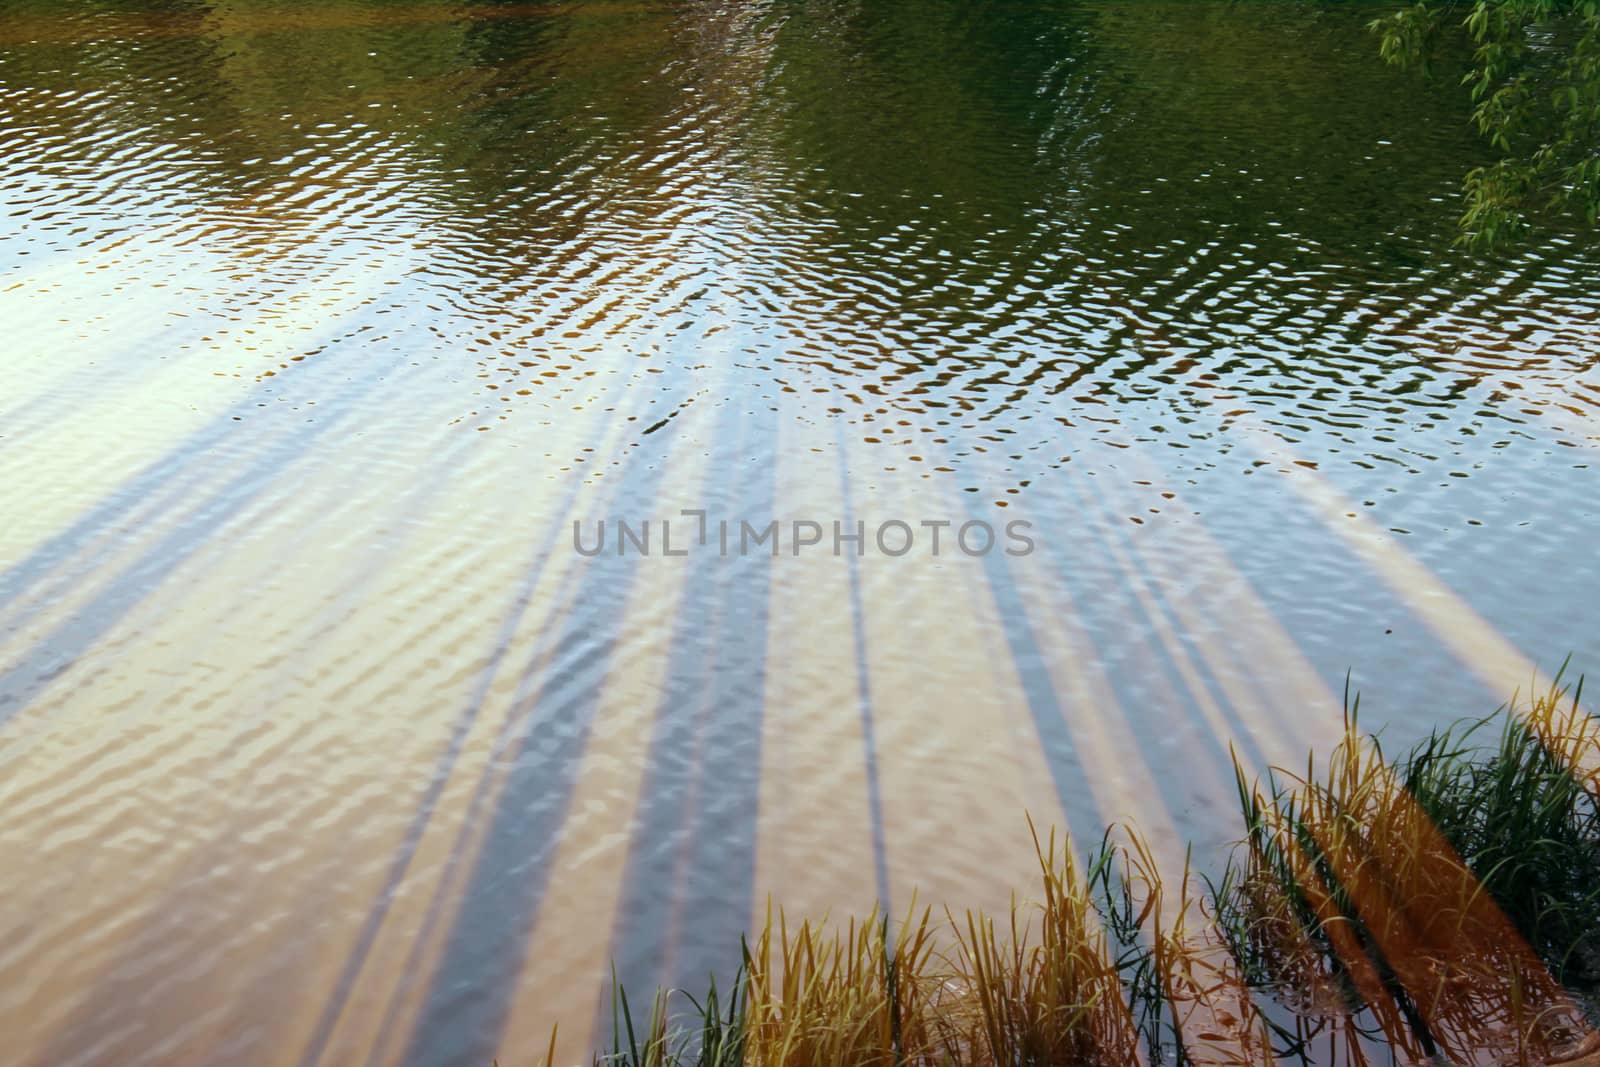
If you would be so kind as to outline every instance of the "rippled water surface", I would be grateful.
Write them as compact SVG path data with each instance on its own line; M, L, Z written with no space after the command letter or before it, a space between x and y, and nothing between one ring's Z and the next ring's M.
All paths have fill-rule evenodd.
M1250 765L1296 759L1337 732L1346 670L1394 744L1498 703L1571 651L1579 668L1600 662L1594 466L1600 434L1600 248L1558 231L1495 260L1450 252L1459 178L1484 158L1448 76L1430 87L1381 66L1360 3L412 3L405 0L11 0L0 11L0 1026L13 1062L67 1065L531 1063L556 1018L574 1055L591 1040L611 958L632 985L701 983L773 894L793 912L860 913L876 899L994 905L1030 881L1025 811L1085 837L1130 816L1170 852L1192 837L1206 855L1232 836L1230 740ZM817 521L822 548L721 555L712 536L684 556L576 552L572 524L677 518L677 552L695 531L683 508L735 523ZM1030 522L1033 553L881 552L871 533L888 522ZM832 554L833 522L868 528L866 552Z

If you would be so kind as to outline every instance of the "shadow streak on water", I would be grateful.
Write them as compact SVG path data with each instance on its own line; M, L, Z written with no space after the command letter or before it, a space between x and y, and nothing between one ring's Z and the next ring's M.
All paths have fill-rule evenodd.
M1019 596L1012 570L1002 552L993 552L982 558L988 586L1003 620L1004 637L1021 684L1025 701L1062 811L1066 813L1069 834L1080 850L1092 846L1104 829L1106 814L1091 801L1086 804L1082 787L1087 779L1068 725L1071 718L1105 714L1107 709L1092 707L1069 708L1063 705L1047 667L1048 657L1029 620L1028 611ZM974 507L969 515L973 519L988 519Z
M1137 557L1135 543L1126 531L1131 528L1114 504L1098 492L1100 478L1062 486L1066 512L1086 518L1060 533L1073 538L1071 553L1058 544L1045 551L1063 588L1069 591L1069 600L1084 617L1084 624L1097 632L1130 634L1121 647L1102 648L1103 663L1116 664L1114 687L1128 694L1121 706L1137 736L1153 739L1161 735L1160 709L1173 701L1152 699L1152 693L1181 694L1186 706L1195 707L1203 700L1219 710L1226 727L1204 731L1198 742L1204 746L1204 760L1191 750L1186 756L1215 767L1228 767L1230 760L1229 744L1237 746L1246 766L1265 766L1271 761L1259 747L1243 713L1223 692L1213 659L1200 644L1208 635L1194 632L1175 617L1171 600L1184 594L1171 588L1161 589ZM1095 584L1075 562L1084 558L1115 562L1115 582ZM1175 776L1156 777L1170 811L1181 811L1185 800L1173 792ZM1193 679L1183 678L1175 665L1181 655L1194 673ZM1133 621L1132 626L1116 624L1114 608L1121 608ZM1150 596L1137 597L1134 587L1143 586ZM1108 813L1113 818L1125 818L1129 813Z
M429 779L428 786L394 856L375 901L362 924L349 957L337 977L299 1062L300 1067L318 1067L335 1027L376 942L397 889L405 879L426 830L451 779L467 739L484 706L489 691L500 672L545 570L567 531L566 520L583 484L574 476L547 523L545 537L533 549L521 583L499 629L488 658L478 673L469 698L456 717L446 749ZM436 899L425 923L415 934L413 953L425 943L444 900ZM481 784L471 810L478 811L484 788Z
M866 631L862 567L856 555L847 552L852 642L867 792L869 831L877 903L887 911L890 906L890 884L887 861L887 835L883 813L878 735L874 716ZM851 527L857 519L845 449L840 447L837 460L842 506L841 519Z
M513 993L553 870L552 863L567 816L568 805L606 679L623 647L620 619L641 569L657 561L604 553L566 577L556 598L565 608L539 635L521 676L513 708L468 809L467 825L485 821L483 840L459 896L449 901L457 916L445 938L446 949L405 1040L404 1062L418 1067L452 1061L470 1049L481 1058L491 1057L513 1008ZM662 487L665 464L638 457L623 469L617 499L648 510ZM498 765L508 765L490 814L479 811ZM558 678L550 675L562 664L570 668ZM403 1026L405 1021L390 1018L388 1026Z
M753 895L773 561L765 551L721 559L713 533L708 547L686 559L686 595L699 598L693 609L677 614L661 702L656 711L612 939L620 978L638 994L659 987L699 988L709 974L726 974L729 948L746 929ZM775 512L773 452L777 438L777 416L763 405L747 412L741 404L725 404L714 439L713 455L747 457L717 490L733 495L755 526ZM600 1033L609 1031L609 1015L602 1007Z

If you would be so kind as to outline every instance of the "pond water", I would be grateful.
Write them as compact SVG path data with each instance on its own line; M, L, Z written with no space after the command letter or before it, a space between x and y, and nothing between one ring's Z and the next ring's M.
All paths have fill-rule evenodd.
M19 1064L381 1064L534 1062L555 1020L574 1059L596 1037L612 959L630 986L702 985L774 899L792 914L861 914L875 901L994 906L1033 884L1026 814L1091 843L1109 821L1133 818L1169 857L1192 839L1203 867L1237 834L1229 743L1248 767L1299 760L1339 732L1345 674L1392 745L1498 704L1573 653L1575 670L1600 662L1595 470L1600 432L1600 246L1557 231L1492 260L1450 250L1461 175L1486 158L1449 75L1430 84L1382 67L1360 3L471 3L341 0L11 0L0 16L0 1029ZM779 554L739 539L778 522Z

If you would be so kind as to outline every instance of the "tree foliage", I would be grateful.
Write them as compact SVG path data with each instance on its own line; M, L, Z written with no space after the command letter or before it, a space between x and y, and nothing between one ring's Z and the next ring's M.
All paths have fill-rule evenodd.
M1540 215L1573 213L1592 227L1600 216L1600 0L1420 0L1415 5L1372 22L1383 58L1396 65L1428 72L1443 49L1462 44L1471 52L1462 82L1474 102L1473 121L1500 158L1471 171L1464 180L1465 209L1461 219L1462 243L1488 249L1517 237Z

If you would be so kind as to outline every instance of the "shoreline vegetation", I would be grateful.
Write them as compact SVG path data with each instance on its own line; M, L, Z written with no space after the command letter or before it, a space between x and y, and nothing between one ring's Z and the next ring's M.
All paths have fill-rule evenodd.
M1600 1065L1600 1038L1589 994L1600 987L1600 722L1580 710L1582 683L1564 687L1560 677L1532 701L1437 731L1395 760L1359 724L1359 701L1347 701L1345 738L1323 759L1253 777L1235 760L1242 834L1217 877L1162 869L1134 827L1118 824L1084 860L1053 832L1033 831L1041 880L1001 916L914 906L897 925L875 909L866 920L831 928L768 910L765 927L742 945L734 981L699 994L665 990L641 1005L613 982L611 1049L594 1055L595 1067L989 1067L997 1065L1554 1064ZM543 1063L556 1059L555 1033Z

